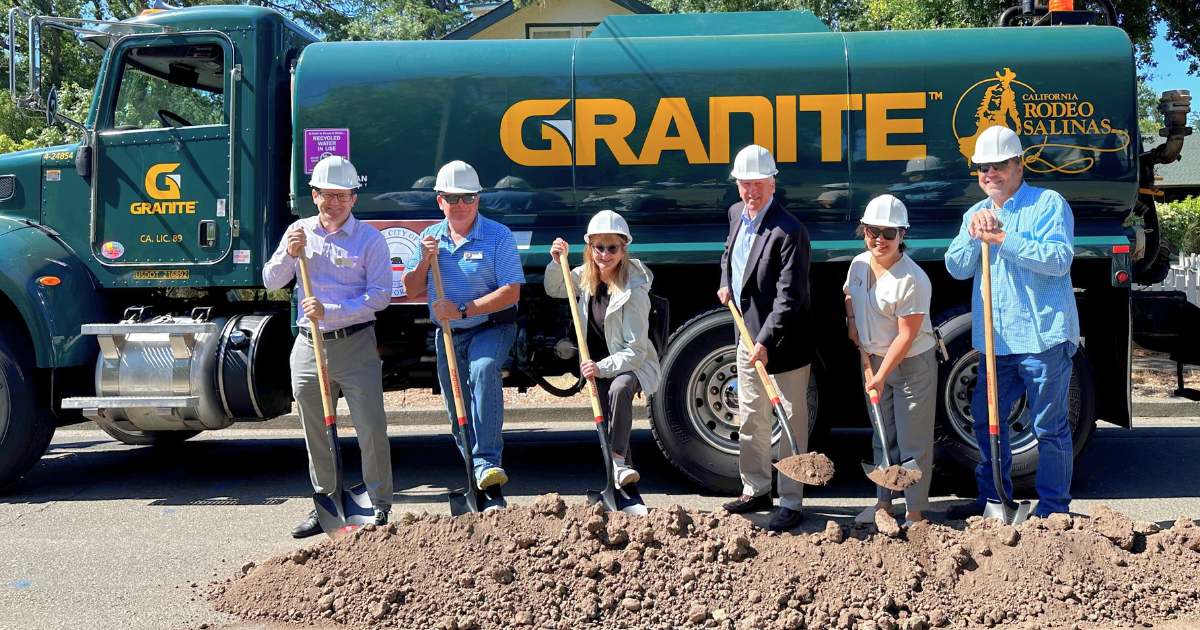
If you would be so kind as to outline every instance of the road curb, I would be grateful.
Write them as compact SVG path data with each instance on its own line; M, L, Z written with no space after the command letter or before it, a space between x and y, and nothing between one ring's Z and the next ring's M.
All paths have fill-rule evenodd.
M1200 402L1194 401L1180 397L1173 396L1164 398L1142 397L1133 397L1133 416L1138 417L1200 417Z

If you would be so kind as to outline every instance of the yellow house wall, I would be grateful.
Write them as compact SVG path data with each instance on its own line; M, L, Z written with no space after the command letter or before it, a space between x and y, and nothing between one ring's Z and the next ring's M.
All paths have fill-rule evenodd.
M475 35L470 39L526 39L526 24L598 24L610 15L625 15L633 13L626 9L606 0L545 0L530 4L494 25Z

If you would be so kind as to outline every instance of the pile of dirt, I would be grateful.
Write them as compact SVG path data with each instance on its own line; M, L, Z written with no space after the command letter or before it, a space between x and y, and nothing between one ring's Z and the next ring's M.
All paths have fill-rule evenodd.
M639 518L581 505L566 507L557 495L547 495L531 506L463 517L403 514L385 528L368 526L351 535L247 566L236 577L213 585L210 597L217 609L249 619L294 622L335 622L358 628L388 627L475 630L495 628L718 628L722 630L922 630L935 627L1057 628L1136 625L1200 616L1200 528L1187 518L1164 530L1098 506L1089 520L1062 515L1029 521L1015 528L974 517L962 530L927 522L881 535L872 525L847 530L831 520L821 532L795 536L766 533L739 516L686 510L674 504Z

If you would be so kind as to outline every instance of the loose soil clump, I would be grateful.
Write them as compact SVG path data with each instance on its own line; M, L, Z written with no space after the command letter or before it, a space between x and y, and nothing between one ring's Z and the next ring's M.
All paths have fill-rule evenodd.
M877 485L893 491L902 491L918 483L923 476L921 471L913 470L896 465L893 465L881 470L877 468L866 476Z
M775 468L782 474L801 483L812 485L826 485L834 477L834 464L825 454L814 452L804 454L787 457L775 464Z
M1167 529L1131 521L1110 510L1097 508L1092 518L1033 518L1015 528L974 517L962 530L923 521L890 537L867 525L846 529L830 520L822 531L798 535L766 533L743 518L722 512L704 513L674 505L640 517L599 511L596 506L566 506L553 494L531 506L457 517L404 513L386 527L367 526L349 536L277 556L214 585L209 596L217 609L254 621L335 623L354 628L437 628L443 630L618 628L635 629L715 628L722 630L922 630L939 627L1083 628L1138 625L1200 618L1200 527L1184 517Z

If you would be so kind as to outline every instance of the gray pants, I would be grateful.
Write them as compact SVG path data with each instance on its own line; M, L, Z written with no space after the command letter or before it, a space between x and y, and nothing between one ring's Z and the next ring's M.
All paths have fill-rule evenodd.
M635 374L628 372L617 375L610 379L595 378L597 393L604 416L609 420L609 435L612 454L617 457L624 457L627 466L632 466L631 454L629 446L633 415L632 406L634 396L642 390Z
M743 344L739 342L737 352L738 380L738 408L740 425L739 442L739 466L744 495L759 496L771 492L772 464L773 406L756 369L748 361L749 353ZM791 419L791 427L802 455L807 450L809 420L807 401L807 391L811 365L771 376L776 390L786 411ZM781 507L799 511L802 507L803 484L780 474L777 481ZM781 437L779 459L794 455L786 438Z
M892 463L897 464L910 457L914 459L923 474L920 481L901 493L877 486L877 499L888 501L904 496L907 512L924 511L930 509L929 494L932 472L935 417L937 364L935 350L931 349L918 355L903 359L887 378L879 394L883 425L890 442L888 452ZM883 459L882 445L873 431L872 445L875 465L879 465ZM884 357L870 355L873 372L881 366ZM870 414L870 401L868 397L867 403Z
M393 486L390 450L382 393L382 369L374 326L343 338L324 342L330 389L335 405L340 393L347 401L361 453L363 479L373 506L390 511L393 497ZM334 462L329 446L321 397L321 385L317 370L312 340L301 334L296 338L290 358L293 394L297 402L308 453L310 478L315 493L331 493L334 489Z

